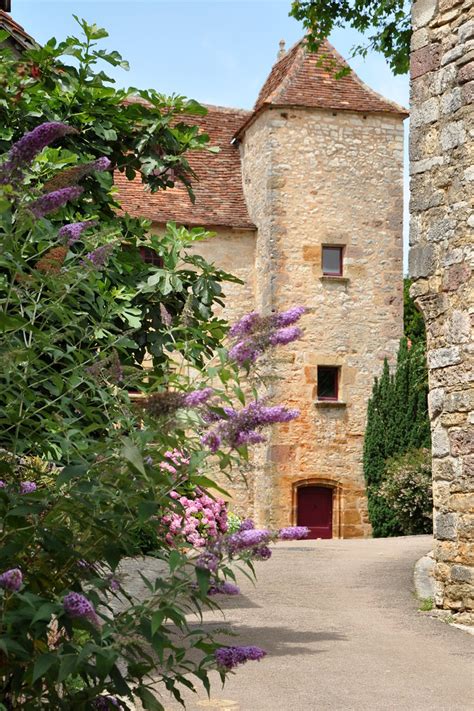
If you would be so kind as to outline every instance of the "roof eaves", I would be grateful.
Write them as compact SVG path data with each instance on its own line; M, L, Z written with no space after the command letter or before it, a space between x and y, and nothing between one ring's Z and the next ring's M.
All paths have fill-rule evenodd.
M23 50L27 50L37 46L39 44L25 31L23 27L13 20L13 19L9 14L2 10L0 10L0 28L1 28L8 32L13 41Z

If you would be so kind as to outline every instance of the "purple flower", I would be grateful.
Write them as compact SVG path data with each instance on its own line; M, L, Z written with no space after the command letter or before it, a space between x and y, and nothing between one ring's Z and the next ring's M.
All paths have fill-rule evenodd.
M221 443L221 439L219 435L214 431L210 431L204 435L201 439L201 443L208 447L212 453L217 452Z
M215 452L223 442L232 448L247 444L252 444L265 441L264 437L257 432L259 428L280 422L288 422L299 416L299 411L281 406L266 406L260 401L255 401L238 411L228 408L223 408L227 419L220 420L216 426L202 437L201 442Z
M71 186L54 191L46 194L29 204L29 208L35 217L39 218L47 214L56 210L68 202L77 198L82 194L83 190L80 186Z
M287 328L299 319L306 309L302 307L294 307L284 312L272 314L266 316L253 312L240 319L230 330L230 336L236 340L229 350L228 357L242 366L247 366L253 362L269 348L279 345L284 345L293 341L302 336L302 331L298 328Z
M261 353L262 349L257 347L252 341L240 341L229 349L229 358L236 361L240 365L250 362L254 362Z
M90 163L90 169L102 172L107 170L111 167L111 162L109 158L103 156Z
M63 606L66 613L73 618L83 618L88 620L94 624L98 624L99 621L93 605L86 597L79 593L75 592L70 592L64 597Z
M206 403L213 393L212 388L208 387L203 389L193 391L184 396L184 405L187 407L196 407L202 404Z
M248 432L241 432L237 434L235 441L235 446L240 446L252 444L256 444L261 443L266 441L266 438L262 435L254 431L250 431Z
M0 489L3 488L7 487L6 486L6 483L2 480L0 480Z
M36 483L29 481L25 481L20 483L20 493L23 494L27 494L32 493L36 491L37 487Z
M96 267L100 267L104 266L115 247L115 243L109 243L102 245L86 255L85 260L90 264Z
M121 704L116 697L109 695L98 696L94 701L94 708L100 711L109 711L114 708L120 708Z
M272 346L281 345L285 345L300 338L303 334L302 330L298 327L286 327L278 330L270 336L269 341Z
M257 547L267 543L271 537L271 532L265 529L260 530L252 529L242 530L228 536L224 543L229 554L232 555L239 552Z
M76 129L60 122L46 122L27 133L13 145L9 153L9 158L5 164L0 168L0 184L8 182L9 180L21 177L21 168L28 166L42 149L57 139L71 133L77 133Z
M269 559L271 557L272 553L271 549L268 546L265 545L256 547L252 552L252 555L255 559L264 561Z
M251 312L251 313L244 315L237 323L233 325L229 331L229 335L232 337L248 335L250 333L261 318L257 312Z
M296 306L291 308L288 310L274 316L274 320L275 326L280 327L285 327L291 325L300 319L305 312L306 311L305 307L300 306Z
M120 588L120 584L118 580L112 577L109 577L108 582L109 588L112 592L116 592L121 589Z
M266 652L261 648L254 646L236 646L232 647L223 647L216 649L215 656L218 666L229 670L249 660L259 660L266 656Z
M216 572L219 562L219 558L214 554L210 552L204 552L196 559L195 563L196 567L213 572Z
M280 540L299 540L305 538L309 533L309 528L302 526L295 526L283 528L279 530L278 536Z
M0 575L0 587L10 591L16 592L19 591L23 583L23 577L20 569L14 568L6 571Z
M239 532L245 531L247 530L251 530L255 528L255 525L253 520L249 518L250 519L245 519L240 525L238 531Z
M237 595L241 593L239 587L229 582L226 581L221 583L219 582L211 585L207 594L211 596L218 594L231 595Z
M64 226L59 230L58 235L60 238L66 240L67 245L70 246L76 242L81 236L82 232L91 227L97 225L97 221L93 220L72 223Z

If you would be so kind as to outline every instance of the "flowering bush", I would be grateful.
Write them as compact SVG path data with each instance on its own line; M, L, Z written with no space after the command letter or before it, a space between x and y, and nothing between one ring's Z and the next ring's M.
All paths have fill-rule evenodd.
M431 455L428 449L423 448L419 449L413 449L398 457L388 460L383 481L379 491L379 495L393 512L400 527L403 535L413 535L425 533L432 533L432 488Z
M59 228L50 221L50 213L82 195L73 185L49 191L35 179L35 157L45 140L70 135L65 129L46 130L44 124L21 140L22 152L12 146L3 165L0 199L0 234L2 245L0 295L2 334L0 345L8 370L3 374L0 416L3 425L0 463L0 691L6 708L125 708L137 696L147 709L163 709L149 687L159 681L180 700L179 684L190 686L189 673L207 686L209 669L218 669L222 676L235 665L264 656L259 648L220 648L209 631L189 626L187 613L214 606L216 595L239 593L233 582L232 562L269 559L269 543L278 536L243 522L237 533L227 536L227 513L223 501L210 495L215 483L201 473L214 453L224 469L238 460L266 424L294 419L296 412L254 400L247 406L235 369L221 348L219 363L210 373L227 385L222 391L206 386L193 390L187 375L176 375L173 360L147 372L148 393L139 412L123 386L128 344L136 336L132 324L126 334L117 328L113 316L125 306L117 302L117 292L109 278L113 254L121 248L120 236L103 235L95 221L81 220ZM153 555L164 563L169 573L147 582L150 594L141 601L132 600L115 575L121 560L138 553L137 526L166 526L167 533L154 539ZM201 447L210 429L233 454ZM93 231L102 242L90 250L89 235ZM54 461L48 465L34 456L39 452ZM238 409L231 397L234 393L241 404ZM194 326L188 340L197 338Z

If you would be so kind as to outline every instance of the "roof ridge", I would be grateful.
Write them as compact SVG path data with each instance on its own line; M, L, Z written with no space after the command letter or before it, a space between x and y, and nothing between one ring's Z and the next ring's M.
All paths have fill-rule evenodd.
M284 60L286 55L290 55L291 52L294 52L292 59L286 72L279 83L275 87L275 88L262 103L272 103L284 90L289 83L293 75L300 67L304 59L304 47L302 46L303 40L301 40L294 44L286 54L278 61ZM272 66L272 72L278 62Z

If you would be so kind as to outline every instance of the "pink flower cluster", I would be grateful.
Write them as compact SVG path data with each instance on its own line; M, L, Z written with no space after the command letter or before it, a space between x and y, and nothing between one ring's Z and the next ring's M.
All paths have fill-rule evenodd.
M203 547L219 535L227 531L227 510L225 501L221 499L214 500L200 489L196 489L194 494L187 496L180 496L177 491L172 491L169 496L181 505L162 517L161 522L165 527L167 531L165 538L169 544L174 543L175 539L184 537L187 542L196 547Z

